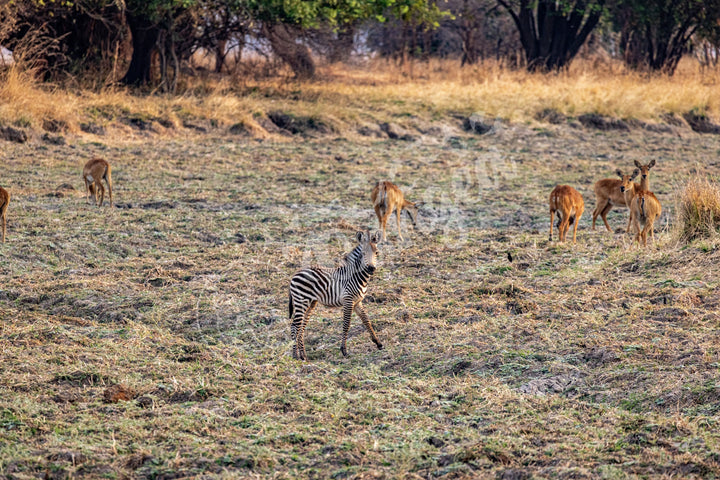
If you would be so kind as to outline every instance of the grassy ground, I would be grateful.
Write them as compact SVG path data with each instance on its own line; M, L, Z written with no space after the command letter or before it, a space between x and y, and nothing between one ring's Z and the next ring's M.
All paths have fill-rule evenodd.
M710 240L678 245L673 233L674 189L693 173L720 176L720 138L676 127L662 134L643 130L600 132L573 124L499 123L491 134L476 136L462 132L458 118L441 116L409 142L334 133L263 140L170 127L162 135L128 125L126 134L68 135L66 144L54 145L34 137L26 144L1 143L0 183L12 192L7 243L0 246L0 475L9 478L177 478L195 476L270 478L712 478L720 475L719 242ZM385 349L378 352L356 318L351 329L348 359L340 356L340 311L320 307L307 329L309 362L292 361L286 289L293 271L311 262L329 265L351 248L355 228L377 225L368 199L373 183L389 178L405 189L409 198L427 201L416 231L403 219L406 242L398 242L393 223L365 304ZM650 182L664 208L653 247L633 249L630 235L590 229L593 181L656 158ZM570 183L584 195L586 207L575 246L548 243L547 196L556 183ZM83 200L80 166L94 154L113 163L116 208L94 208ZM131 401L106 402L104 392L115 383L128 387ZM625 227L626 210L609 215L613 228Z

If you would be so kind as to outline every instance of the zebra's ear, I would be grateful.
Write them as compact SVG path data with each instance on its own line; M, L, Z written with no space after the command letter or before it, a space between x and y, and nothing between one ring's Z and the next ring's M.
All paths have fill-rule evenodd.
M358 231L356 234L356 239L358 243L362 243L363 239L364 233L363 231Z
M377 231L371 235L371 240L370 238L371 243L378 243L382 238L382 233L381 231Z

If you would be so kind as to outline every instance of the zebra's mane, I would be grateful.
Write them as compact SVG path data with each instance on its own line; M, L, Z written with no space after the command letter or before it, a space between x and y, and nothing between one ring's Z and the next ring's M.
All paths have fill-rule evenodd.
M356 265L360 263L358 260L363 256L355 254L362 249L362 245L357 245L353 250L348 253L341 259L340 263L340 267L352 266ZM352 263L350 262L352 259Z

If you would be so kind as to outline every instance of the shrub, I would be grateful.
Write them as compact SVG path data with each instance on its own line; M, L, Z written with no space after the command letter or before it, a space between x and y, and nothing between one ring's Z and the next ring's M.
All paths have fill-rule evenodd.
M720 185L705 178L698 177L689 181L679 193L678 206L679 223L681 230L680 235L681 239L688 242L694 239L712 237L720 233Z

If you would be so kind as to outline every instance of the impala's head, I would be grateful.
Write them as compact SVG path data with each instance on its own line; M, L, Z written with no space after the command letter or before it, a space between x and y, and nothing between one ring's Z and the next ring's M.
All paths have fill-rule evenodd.
M641 165L636 159L634 162L635 165L639 170L641 174L641 178L646 180L649 173L649 170L654 166L656 162L654 158L646 165Z
M382 233L379 231L371 234L369 230L357 232L356 239L361 249L362 257L361 255L360 268L372 274L376 270L377 248L377 243L382 237Z
M619 168L616 172L621 179L622 182L619 190L623 193L627 190L635 187L631 183L637 176L640 172L639 168L634 170L631 175L623 175Z
M423 206L425 202L420 202L412 203L408 202L404 207L404 209L412 224L415 228L417 225L417 220L418 212L419 208Z

